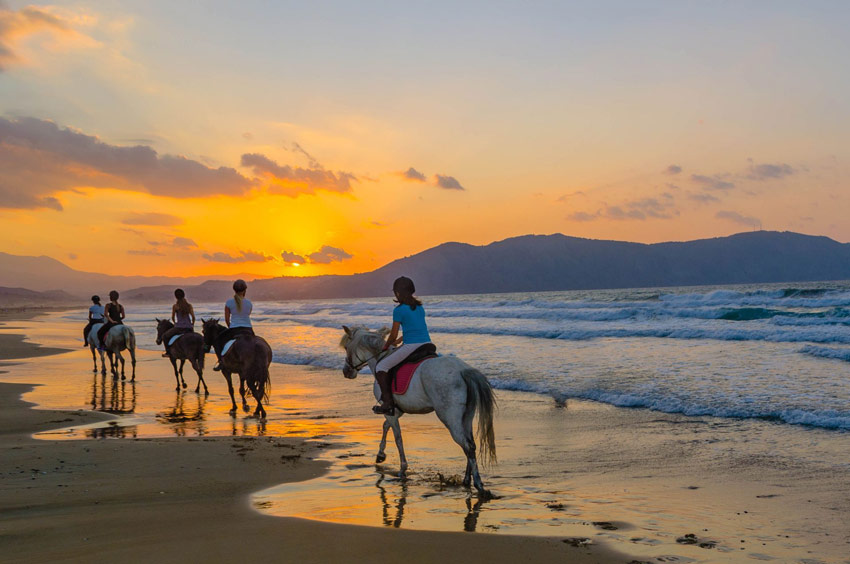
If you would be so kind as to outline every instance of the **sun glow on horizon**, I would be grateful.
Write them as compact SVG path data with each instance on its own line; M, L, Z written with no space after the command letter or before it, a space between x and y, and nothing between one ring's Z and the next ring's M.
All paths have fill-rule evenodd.
M557 3L531 10L519 4L484 15L458 9L455 24L467 30L435 45L432 29L448 29L440 10L399 5L395 28L380 17L364 19L341 3L334 18L310 6L229 5L203 13L188 4L62 2L62 9L10 0L0 8L0 172L0 251L29 256L48 255L78 270L133 275L215 276L237 274L303 276L365 272L449 241L481 245L520 235L560 233L578 237L651 243L709 238L758 228L796 231L850 242L848 175L850 171L849 80L839 54L850 48L843 12L804 5L783 5L767 14L760 6L669 4L664 17L617 2L626 19L594 6L565 8ZM320 30L328 40L298 53L287 47L309 42ZM285 17L297 23L284 38L272 23Z

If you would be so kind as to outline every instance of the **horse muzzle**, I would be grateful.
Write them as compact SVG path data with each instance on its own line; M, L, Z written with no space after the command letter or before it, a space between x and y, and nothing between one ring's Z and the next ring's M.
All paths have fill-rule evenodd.
M344 367L342 371L345 378L350 379L354 379L358 376L358 371L352 368L348 367Z
M156 340L156 344L159 345L163 344L162 343L162 338L157 338Z

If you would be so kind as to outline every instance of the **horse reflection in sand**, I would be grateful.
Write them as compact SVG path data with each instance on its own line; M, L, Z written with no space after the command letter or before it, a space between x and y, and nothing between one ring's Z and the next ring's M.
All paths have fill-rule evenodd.
M385 415L381 445L376 459L379 463L386 459L385 450L387 431L392 428L400 458L400 476L404 476L408 466L404 452L399 419L403 413L420 414L434 412L449 431L454 441L462 448L467 460L463 483L467 488L472 480L480 495L490 496L480 477L476 455L476 446L473 434L473 418L478 414L478 431L482 462L495 461L496 453L493 423L495 400L491 386L483 374L454 356L442 356L426 360L416 369L406 394L394 396L395 408L393 413ZM343 373L346 378L356 378L359 370L368 364L374 375L378 359L381 354L387 329L376 332L363 327L343 328L345 332L340 343L347 353ZM375 399L380 398L380 390L376 380L374 387Z
M130 381L128 386L126 381L107 380L104 373L100 378L94 374L91 391L91 405L93 410L119 415L131 414L135 412L136 406L136 390L134 381Z
M191 405L186 405L186 392L177 390L174 404L171 409L157 413L156 417L157 421L171 427L177 436L187 436L191 430L198 436L203 436L207 433L206 424L205 405L208 397L205 395L190 396L196 399Z
M388 480L382 471L378 469L378 478L374 486L379 490L382 512L382 522L385 527L402 528L406 507L410 493L407 480L394 481ZM463 519L463 530L467 532L473 532L477 530L480 513L484 504L491 500L486 496L476 496L474 502L469 496L464 500L467 512ZM390 498L397 483L399 490L395 493L396 497L394 504ZM446 484L440 475L440 489L442 492ZM432 497L435 493L429 493L427 497ZM415 499L420 494L414 494Z
M132 370L131 382L135 380L135 367L136 363L135 350L135 333L128 325L121 324L111 327L104 337L104 343L100 343L98 332L104 324L100 323L92 326L88 334L87 339L91 352L94 364L93 372L97 372L96 350L100 351L102 374L106 373L104 353L108 355L110 363L110 369L114 378L118 378L118 360L121 366L121 378L125 380L125 361L120 351L129 350L131 358Z

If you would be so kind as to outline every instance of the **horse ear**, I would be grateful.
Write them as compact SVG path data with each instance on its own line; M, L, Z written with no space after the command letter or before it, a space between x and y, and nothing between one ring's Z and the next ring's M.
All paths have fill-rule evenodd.
M159 318L155 318L155 320L158 324L160 321L160 319Z
M351 336L351 332L350 328L344 325L342 327L346 334L350 336Z

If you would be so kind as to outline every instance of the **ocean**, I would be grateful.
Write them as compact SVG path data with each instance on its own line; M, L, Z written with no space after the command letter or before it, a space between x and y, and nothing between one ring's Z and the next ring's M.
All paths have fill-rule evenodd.
M496 388L546 395L561 403L570 398L593 400L617 406L642 407L664 412L689 415L765 419L781 423L850 430L850 281L843 282L579 291L423 297L431 335L440 353L457 355L484 372ZM391 324L392 298L313 300L255 303L253 316L256 332L266 338L274 350L274 363L341 369L344 357L338 346L342 325L376 328ZM156 348L153 324L143 322L168 313L165 306L128 306L129 317L142 347ZM221 315L217 305L195 304L198 317Z
M42 384L23 397L44 409L105 411L118 417L110 421L37 433L39 439L60 440L174 437L294 437L311 441L327 471L306 482L286 483L252 494L251 503L261 513L382 527L558 536L603 540L628 555L682 561L734 560L732 554L787 562L846 561L850 433L850 282L643 289L423 297L432 337L441 354L456 354L485 373L497 390L496 435L499 464L482 469L482 478L497 497L486 501L456 485L466 461L434 414L403 417L404 441L411 469L407 480L397 479L398 455L391 439L385 463L374 464L382 419L371 413L373 379L368 373L353 381L342 377L341 325L378 328L391 322L392 298L254 302L255 331L267 339L275 351L268 421L256 421L248 412L228 413L230 402L222 377L206 368L210 396L194 393L196 375L186 368L187 389L176 390L170 365L155 342L155 318L167 315L171 305L125 304L140 349L135 383L91 373L91 354L78 344L85 314L80 310L56 312L8 327L36 342L73 350L6 368L2 380ZM198 317L220 316L222 305L195 303ZM690 547L678 541L686 533L711 541Z

